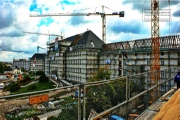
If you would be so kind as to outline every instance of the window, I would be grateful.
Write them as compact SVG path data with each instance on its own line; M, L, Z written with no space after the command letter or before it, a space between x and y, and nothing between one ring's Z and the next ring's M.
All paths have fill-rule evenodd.
M164 71L161 71L161 78L165 78L165 74Z
M164 65L164 58L161 58L161 65Z
M161 55L164 55L164 52L161 52Z
M116 75L117 74L117 70L114 70L114 74Z
M135 65L137 65L137 60L135 60Z
M178 60L178 66L180 66L180 60Z
M149 60L147 60L147 65L150 65L151 63L151 61Z
M161 85L161 90L164 90L165 86L163 85Z

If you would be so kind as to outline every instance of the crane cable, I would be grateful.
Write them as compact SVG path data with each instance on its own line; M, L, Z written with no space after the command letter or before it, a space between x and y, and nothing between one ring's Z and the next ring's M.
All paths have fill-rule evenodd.
M103 7L110 10L114 12L118 12L117 11L110 8L108 7L103 5L101 6L94 7L92 8L85 8L77 10L74 10L74 13L76 11L80 11L92 9L96 9L94 11L95 14L98 7L102 7L103 6Z
M169 37L170 35L170 17L171 15L169 14ZM169 6L169 13L172 13L170 11L170 0L168 0Z

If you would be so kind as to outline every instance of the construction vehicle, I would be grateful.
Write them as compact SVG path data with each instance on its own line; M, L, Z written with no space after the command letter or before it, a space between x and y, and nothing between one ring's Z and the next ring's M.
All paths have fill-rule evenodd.
M42 17L57 16L92 16L90 15L97 16L101 16L102 20L102 39L106 44L106 16L116 16L118 15L120 17L124 17L124 11L119 12L115 12L117 11L110 13L112 14L106 14L104 10L104 8L110 9L111 11L111 9L107 7L102 5L102 12L96 12L96 11L93 13L53 13L49 14L51 13L47 14L30 14L30 17Z

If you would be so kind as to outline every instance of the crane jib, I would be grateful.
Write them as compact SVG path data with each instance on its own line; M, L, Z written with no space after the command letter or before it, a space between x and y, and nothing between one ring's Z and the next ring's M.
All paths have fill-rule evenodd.
M28 16L33 17L39 17L54 16L86 16L93 15L97 16L102 15L108 16L112 16L115 15L113 16L118 15L124 15L124 11L118 13L117 12L115 13L107 14L98 12L94 13L54 13L40 14L31 14Z

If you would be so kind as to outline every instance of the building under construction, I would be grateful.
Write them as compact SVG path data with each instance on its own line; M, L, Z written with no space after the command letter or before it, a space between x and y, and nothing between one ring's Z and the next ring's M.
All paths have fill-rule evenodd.
M109 68L112 74L111 73L111 78L115 78L121 76L127 76L150 71L152 55L151 42L151 38L146 38L148 39L143 39L130 41L120 42L115 43L105 44L101 47L103 48L101 52L99 53L100 57L101 65L103 64L105 60L109 60L110 61ZM160 37L160 53L159 51L160 57L160 61L159 59L160 65L160 70L163 70L170 68L178 68L179 65L180 67L180 35L175 35L171 36L168 36ZM150 87L150 73L149 76L143 76L136 78L130 78L133 80L138 83L142 83L143 82L139 80L143 80L144 84L143 87ZM163 71L160 74L160 80L162 81L166 79L168 75ZM165 87L163 85L160 87L160 91L164 91ZM175 73L168 73L168 74L172 74L173 75ZM173 82L171 85L174 84Z
M48 43L48 52L47 52L45 69L46 75L53 77L56 79L61 80L66 80L80 82L86 82L88 78L92 76L98 69L98 64L99 66L98 59L98 53L102 50L102 46L104 43L101 39L96 36L92 31L89 30L85 32L84 33L75 35L61 40L57 37L54 42Z
M151 50L152 52L151 45L151 38L135 40L119 42L106 44L99 39L92 31L88 30L86 32L69 37L65 39L60 40L57 38L52 42L48 44L48 53L47 51L45 70L46 74L60 80L65 79L65 80L81 82L87 82L88 78L92 76L98 69L98 68L108 66L108 69L111 73L111 79L121 76L125 76L143 72L150 71L151 61L152 55ZM172 67L176 67L180 66L180 35L173 35L171 36L166 36L160 37L160 69L163 70ZM164 79L165 73L161 72L160 75L161 79Z
M37 71L35 72L40 71L44 71L45 69L45 58L46 54L42 53L35 53L30 59L30 71Z

